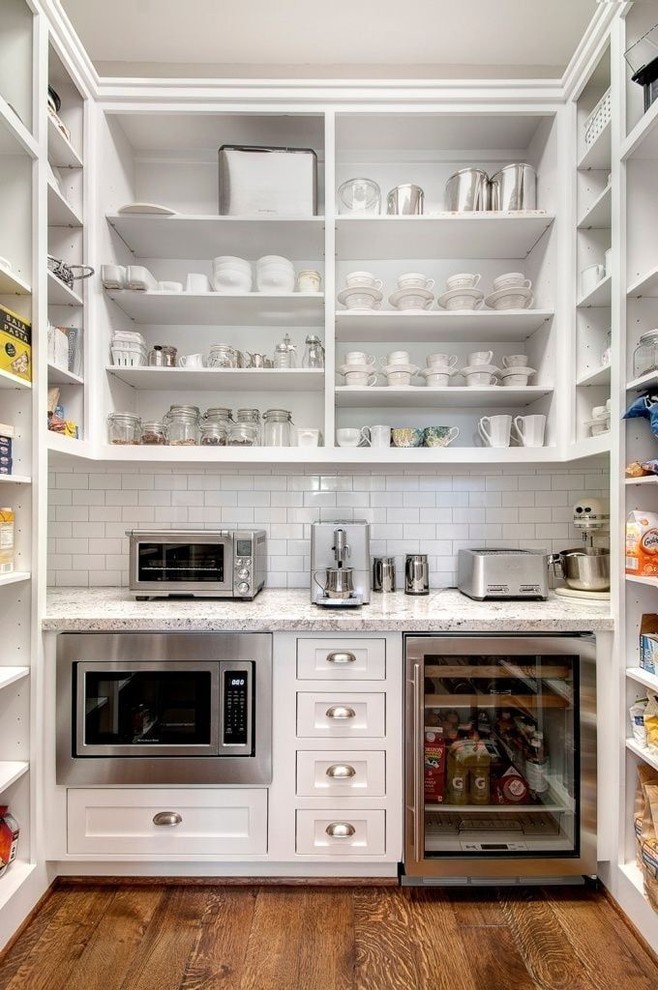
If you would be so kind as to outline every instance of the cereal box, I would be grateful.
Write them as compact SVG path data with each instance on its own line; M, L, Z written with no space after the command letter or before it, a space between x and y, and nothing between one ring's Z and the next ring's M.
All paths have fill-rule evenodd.
M4 874L8 866L15 859L19 834L19 826L15 819L8 811L8 806L0 806L0 877Z
M31 343L31 323L22 317L0 304L0 370L10 373L31 382L32 376Z
M443 803L445 799L446 765L446 755L445 742L441 732L432 727L428 727L425 732L424 755L424 796L427 803L434 804Z

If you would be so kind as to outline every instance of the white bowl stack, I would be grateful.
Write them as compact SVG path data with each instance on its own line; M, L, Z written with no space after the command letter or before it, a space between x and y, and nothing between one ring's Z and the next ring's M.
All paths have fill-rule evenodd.
M281 293L292 293L295 289L295 270L293 264L283 256L270 255L259 258L256 263L256 279L258 291L272 294Z
M132 331L113 331L111 346L112 363L116 366L126 367L146 365L147 352L144 337L140 332Z
M247 293L251 291L253 278L251 264L247 260L233 256L219 256L213 259L213 273L212 284L215 291L219 293Z

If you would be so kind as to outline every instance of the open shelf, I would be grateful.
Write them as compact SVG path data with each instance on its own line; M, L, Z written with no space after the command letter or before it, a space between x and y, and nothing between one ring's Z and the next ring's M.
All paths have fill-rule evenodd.
M48 120L48 156L50 164L55 167L82 167L83 163L80 157L74 147L57 126L49 115Z
M645 585L658 588L658 577L646 577L630 575L631 574L625 574L625 579L627 582Z
M80 228L83 226L82 221L55 185L49 179L48 184L48 225L52 227L59 227Z
M553 222L553 215L538 213L446 213L435 216L388 216L360 217L340 216L336 218L336 245L339 256L344 259L357 260L376 260L410 258L513 259L523 259L527 256Z
M654 768L658 770L658 754L654 755L648 749L644 749L636 743L634 739L628 738L626 740L626 748Z
M65 369L60 368L52 364L48 364L48 382L55 384L68 384L83 385L85 380L81 377Z
M654 159L658 157L658 103L654 102L643 115L621 144L621 159L626 160L633 157Z
M31 577L30 572L14 571L7 574L0 574L0 586L9 585L29 581Z
M502 342L526 340L553 318L553 310L517 310L501 311L485 310L456 312L434 309L426 312L410 313L389 311L368 313L352 313L346 309L336 312L336 339L344 341L393 342L400 340L425 342L454 341Z
M5 267L0 266L0 294L27 295L31 295L31 286L23 279Z
M606 454L610 452L610 442L611 434L609 430L595 437L591 436L577 441L571 444L569 448L569 460L576 460L585 457L595 456L601 454Z
M20 150L26 152L35 160L38 156L38 147L33 136L16 113L5 99L0 94L0 154L13 154Z
M20 889L28 879L35 869L35 864L18 859L16 859L9 867L6 874L0 880L0 911Z
M658 266L657 265L635 280L627 289L627 296L634 298L651 297L653 298L658 297Z
M82 307L83 303L82 299L75 291L71 289L51 272L49 270L48 275L48 301L49 305L59 305L75 307Z
M584 387L588 386L609 385L611 381L611 369L609 364L584 374L576 380L576 385Z
M118 379L138 389L154 390L169 389L229 390L292 391L321 391L324 386L324 369L230 369L208 368L194 369L139 366L135 367L107 366L106 371Z
M609 306L611 302L612 275L606 275L590 292L580 298L577 303L577 308L585 308Z
M579 170L600 169L610 169L611 165L611 121L608 122L582 156L577 166Z
M16 475L0 475L0 487L4 484L31 484L32 480L30 476Z
M324 325L324 294L283 293L272 295L257 292L229 294L212 292L195 294L155 291L123 290L107 290L107 294L125 314L139 324L176 325L260 325L302 327Z
M166 216L150 214L120 214L106 216L109 223L137 258L172 258L207 261L221 254L228 254L251 258L272 254L282 255L295 259L321 259L324 254L324 218L319 216L306 218L255 217L249 218L212 215L182 215Z
M657 693L658 693L658 676L652 674L640 667L628 667L626 670L626 676L631 679Z
M626 389L629 391L642 391L652 387L658 385L658 371L652 371L630 381L626 385Z
M22 761L0 761L0 794L26 773L29 769L29 763ZM0 885L2 880L0 878Z
M625 485L631 486L642 485L654 485L658 484L658 475L650 475L637 478L625 478Z
M594 229L608 229L611 225L611 210L612 194L611 185L609 182L602 192L595 200L586 212L582 216L577 225L580 230Z
M32 383L10 372L0 369L0 389L32 389Z
M49 451L71 455L75 457L86 457L90 454L89 447L86 441L72 437L68 437L50 430L46 430L47 438L47 447Z
M21 666L8 666L6 667L0 667L0 690L10 685L11 684L23 679L29 674L29 667Z
M530 386L516 388L497 386L475 387L465 387L450 386L443 388L433 388L412 385L397 387L386 386L362 387L337 386L335 390L337 406L359 408L374 406L385 406L391 408L409 407L432 408L493 408L513 406L519 407L528 405L552 393L552 387Z

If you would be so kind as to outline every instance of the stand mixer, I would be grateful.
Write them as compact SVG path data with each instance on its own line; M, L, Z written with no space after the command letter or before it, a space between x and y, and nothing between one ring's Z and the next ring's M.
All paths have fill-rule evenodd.
M610 558L609 549L593 545L595 536L609 530L609 510L606 502L599 498L584 498L573 506L573 521L575 526L582 534L584 547L567 550L550 556L549 561L553 568L553 572L566 581L566 587L556 587L555 592L557 596L587 599L610 600Z

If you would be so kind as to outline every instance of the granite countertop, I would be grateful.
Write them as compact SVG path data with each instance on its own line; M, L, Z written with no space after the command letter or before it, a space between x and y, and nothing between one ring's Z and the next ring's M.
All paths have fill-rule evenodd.
M413 597L400 592L389 594L374 594L369 605L353 609L328 609L310 604L308 590L264 590L252 602L200 599L183 601L177 600L134 601L125 588L99 588L49 589L46 616L42 624L44 631L184 630L293 631L348 631L352 632L387 631L416 632L475 631L538 631L542 632L607 631L614 629L609 602L566 599L551 594L547 602L474 602L452 588L431 592L429 596Z

